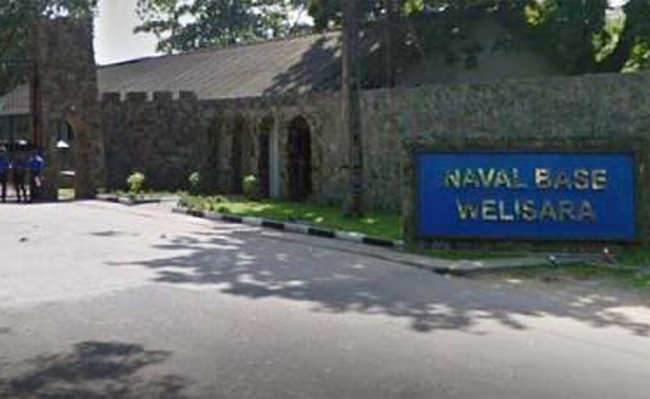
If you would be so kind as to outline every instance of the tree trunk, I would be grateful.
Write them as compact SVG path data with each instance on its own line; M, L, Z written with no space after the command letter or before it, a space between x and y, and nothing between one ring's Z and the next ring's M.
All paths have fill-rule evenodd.
M386 16L384 21L384 25L382 30L383 36L384 72L384 86L391 88L396 86L395 45L395 40L397 24L396 21L397 16L398 0L384 0L385 2Z
M359 27L360 23L359 16L360 0L340 0L343 13L343 43L341 95L342 95L343 126L348 138L348 174L349 186L343 209L345 214L351 216L359 216L363 214L363 151L360 110L359 83Z

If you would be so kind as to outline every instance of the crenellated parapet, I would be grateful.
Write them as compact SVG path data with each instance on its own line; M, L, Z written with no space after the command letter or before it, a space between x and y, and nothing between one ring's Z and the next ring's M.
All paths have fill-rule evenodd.
M111 106L143 104L161 105L165 105L169 106L195 104L199 102L198 94L190 91L182 91L178 92L166 91L144 92L145 91L133 91L131 92L106 92L101 94L101 102L102 106Z

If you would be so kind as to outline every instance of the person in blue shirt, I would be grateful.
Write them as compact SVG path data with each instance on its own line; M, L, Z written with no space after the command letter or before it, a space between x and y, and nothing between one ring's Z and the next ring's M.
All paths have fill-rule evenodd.
M23 141L19 141L16 149L14 152L12 162L13 180L17 197L17 202L28 201L25 183L26 174L28 167L27 152L27 143Z
M0 195L2 203L6 202L6 197L8 174L12 167L7 151L5 147L0 147Z
M34 150L29 160L30 178L30 202L39 197L40 193L40 189L42 185L43 179L43 171L45 167L45 161L42 155L36 150Z

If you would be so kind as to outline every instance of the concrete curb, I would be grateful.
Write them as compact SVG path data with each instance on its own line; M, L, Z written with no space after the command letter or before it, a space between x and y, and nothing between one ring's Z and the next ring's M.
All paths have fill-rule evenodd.
M403 241L398 241L368 236L364 234L343 231L339 231L292 222L284 222L271 219L252 217L245 217L215 212L196 210L176 206L172 209L172 213L183 214L206 219L247 225L268 228L270 229L308 235L357 243L378 247L399 249L403 247Z
M584 262L584 258L579 256L547 256L543 255L531 256L525 256L520 258L490 259L475 261L464 260L456 261L432 258L402 251L404 242L371 237L363 234L319 228L299 223L285 222L269 219L253 217L244 217L214 212L196 210L183 207L176 206L171 209L173 213L191 216L210 220L241 224L337 240L350 242L380 249L386 249L390 251L361 251L366 255L371 256L384 260L403 264L412 267L442 275L469 276L476 274L493 272L516 268L544 266L554 267L563 266Z
M98 195L97 199L109 202L116 203L133 206L133 205L137 205L155 203L161 202L161 199L157 198L150 198L134 199L128 196L110 195Z
M456 276L469 276L482 273L500 272L511 269L542 267L554 268L571 266L584 263L584 259L569 257L561 259L555 259L552 261L547 257L540 256L538 257L532 256L527 258L517 258L475 261L456 261L449 265L440 266L436 266L434 271L439 274L446 274Z

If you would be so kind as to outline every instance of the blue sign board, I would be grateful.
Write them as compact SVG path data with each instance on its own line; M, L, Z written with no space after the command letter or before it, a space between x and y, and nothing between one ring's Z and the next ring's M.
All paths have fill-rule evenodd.
M422 153L417 155L418 181L417 209L420 237L555 240L599 240L628 241L637 238L634 155L625 153L567 153L545 152L523 153L499 152L455 152L451 153Z

